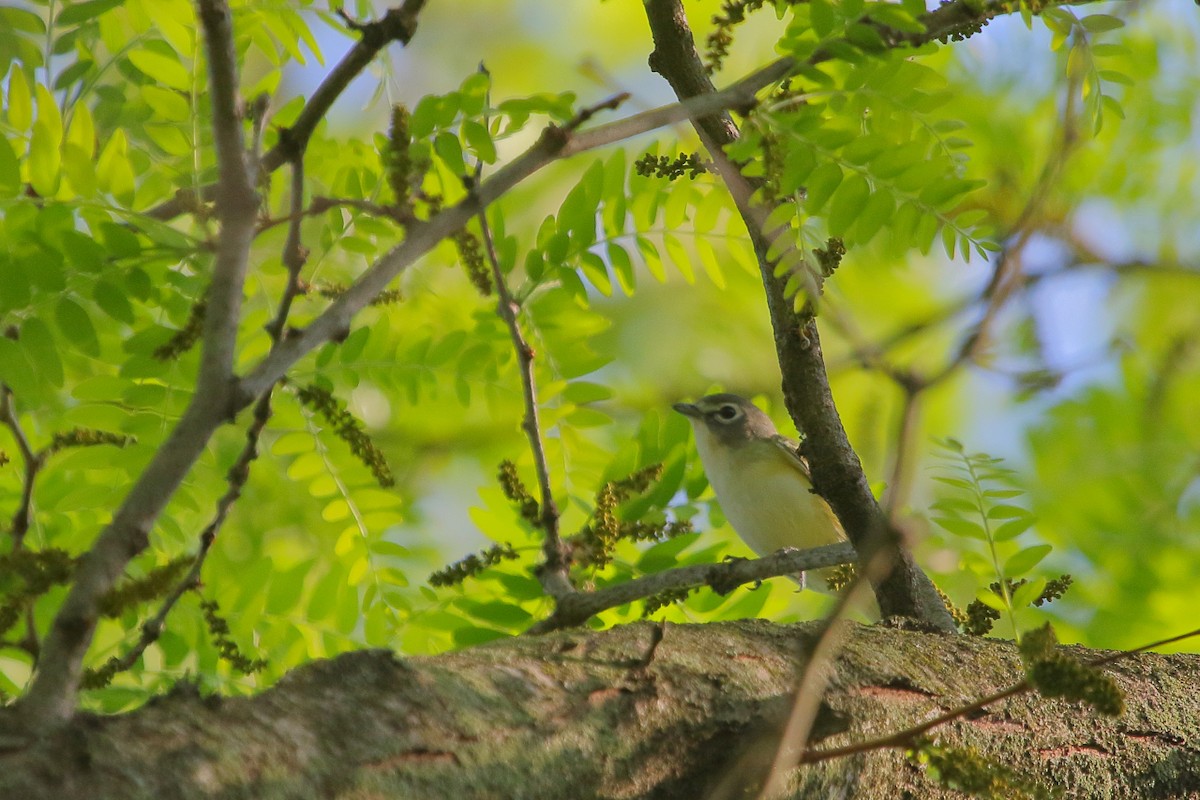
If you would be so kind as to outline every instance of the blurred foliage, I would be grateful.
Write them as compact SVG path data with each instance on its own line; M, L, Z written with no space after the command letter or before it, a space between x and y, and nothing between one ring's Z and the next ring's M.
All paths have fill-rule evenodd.
M1008 459L1028 493L1029 535L1055 548L1009 554L1004 578L1073 573L1077 585L1048 612L1064 640L1128 647L1187 625L1200 552L1200 417L1193 408L1200 381L1193 113L1200 76L1195 16L1183 0L1130 9L1078 7L1024 23L1018 14L963 42L882 51L857 16L910 30L920 3L813 2L756 4L723 41L719 85L758 66L771 49L801 57L840 41L834 57L766 93L734 154L749 159L780 208L770 225L805 258L837 235L848 249L823 298L819 317L838 406L872 480L894 470L904 391L863 355L867 347L901 369L937 370L981 317L998 247L1018 262L1019 291L992 316L984 345L947 380L923 393L898 513L920 542L918 557L960 604L997 579L959 539L932 526L931 437L954 436ZM185 676L232 693L263 686L303 661L369 645L425 654L518 633L549 610L534 575L541 535L490 475L506 459L526 486L535 486L513 344L484 287L477 248L460 268L461 240L443 242L357 318L347 336L300 361L279 393L249 480L202 568L202 594L187 592L135 667L84 696L93 709L122 710ZM207 206L165 222L146 212L215 178L202 42L187 0L85 0L0 7L0 379L10 392L14 421L0 430L0 519L13 521L0 544L0 564L19 563L16 552L82 555L190 400L216 225ZM670 567L749 554L726 527L672 401L720 386L758 397L782 421L778 374L753 251L719 178L700 167L695 139L681 128L555 165L488 208L499 264L533 351L548 462L565 535L590 529L603 487L659 463L662 475L642 492L604 501L605 525L695 527L659 542L619 540L576 579L599 587ZM591 2L568 12L530 2L494 2L495 12L466 19L432 3L411 48L379 59L374 94L316 129L306 154L305 286L287 323L300 328L404 236L404 213L424 217L467 196L463 179L482 163L485 178L552 124L619 87L633 92L632 107L668 101L669 92L641 66L651 46L639 5ZM244 97L273 96L265 148L304 107L295 85L326 69L355 36L323 2L233 4ZM152 531L152 546L132 564L128 586L149 586L192 555L242 447L248 414L217 434ZM238 371L254 366L272 344L265 331L288 277L281 259L291 198L279 174L262 184L264 205L239 337ZM0 693L19 694L31 671L27 642L44 635L64 595L60 580L0 575L9 627L0 650ZM828 600L775 581L720 596L706 589L652 601L655 617L678 621L814 615ZM87 665L94 668L129 650L156 606L140 594L100 623ZM65 448L39 466L25 533L15 535L26 475L17 430L38 454L80 431L95 432L94 446ZM472 551L496 552L464 583L434 589L426 577ZM702 43L716 4L687 4ZM640 618L641 602L592 620L605 626ZM1063 113L1075 114L1078 142L1060 154ZM398 133L390 100L407 101ZM788 256L781 268L799 274L807 262ZM346 8L363 19L375 12L363 1ZM1058 169L1048 188L1038 183L1048 162ZM636 171L635 162L688 168Z

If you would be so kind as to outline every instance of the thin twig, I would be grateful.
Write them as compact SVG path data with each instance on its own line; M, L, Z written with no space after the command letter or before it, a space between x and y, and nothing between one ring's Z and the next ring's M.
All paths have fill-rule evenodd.
M528 634L536 635L579 625L600 612L670 591L709 585L722 594L738 586L771 578L855 562L857 557L852 545L842 542L806 550L785 549L763 558L751 559L736 559L718 564L704 564L673 568L589 592L577 592L559 599L553 614L526 630Z
M903 392L902 408L896 438L895 453L885 495L882 502L885 515L895 524L904 500L908 496L909 469L920 428L921 395L912 384L900 384Z
M159 639L168 616L183 595L201 585L201 571L216 537L233 506L239 498L248 479L251 464L258 456L258 442L272 414L271 403L272 394L268 392L261 396L255 406L252 422L246 432L246 443L236 462L231 466L226 476L227 489L218 502L214 516L199 536L199 545L190 569L165 598L157 613L142 625L138 640L128 651L106 663L103 669L109 676L130 669L149 646Z
M296 153L303 152L312 134L334 103L346 89L388 44L394 41L407 45L416 33L418 16L426 0L407 0L400 7L389 9L383 18L369 23L357 23L353 26L360 36L359 40L329 73L313 93L293 124L281 133L279 142L261 158L260 167L263 173L269 174L293 159ZM217 185L209 185L196 190L181 190L173 198L146 212L146 216L163 222L195 208L202 202L212 201L217 195Z
M1029 691L1033 688L1026 679L996 692L944 713L926 721L889 735L842 746L807 751L800 759L799 764L808 764L822 762L879 749L911 746L916 739L931 730L953 721L973 714L997 702ZM1086 666L1095 668L1119 662L1134 655L1183 640L1200 636L1200 628L1191 631L1146 644L1130 650L1117 652L1086 662Z
M537 573L547 594L558 600L575 592L569 577L570 562L566 546L559 533L559 513L553 496L548 464L540 427L536 382L534 371L534 351L524 336L517 316L520 306L512 297L500 266L490 226L487 221L486 206L480 203L477 212L485 253L490 265L498 298L497 312L508 328L518 362L524 406L522 428L528 438L540 491L540 526L544 534L543 551L545 561Z
M401 225L411 223L416 217L397 206L379 204L371 201L352 198L337 198L315 195L309 206L297 212L294 208L287 216L267 219L260 221L257 232L260 233L283 224L289 223L298 216L303 217L315 216L335 207L345 207L390 220Z
M865 565L861 565L853 581L838 597L838 601L826 620L794 690L792 708L776 749L775 755L758 800L776 797L783 790L787 777L801 760L806 751L808 740L832 675L834 663L850 631L849 612L868 603L870 588L892 572L892 551L880 548L876 550Z
M274 318L265 327L272 340L272 348L276 348L283 337L284 327L294 299L301 291L300 271L306 262L308 254L302 243L301 230L304 217L303 201L304 195L304 176L303 153L292 162L291 201L291 211L288 217L289 226L281 260L288 272L286 285Z
M20 424L14 401L12 392L7 385L0 384L0 422L10 430L22 460L23 470L22 492L21 499L10 523L10 530L13 538L12 553L21 550L30 524L34 484L44 459L33 451L28 438Z

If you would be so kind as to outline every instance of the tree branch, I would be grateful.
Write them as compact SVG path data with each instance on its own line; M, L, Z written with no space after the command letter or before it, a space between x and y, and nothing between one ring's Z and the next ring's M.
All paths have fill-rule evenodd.
M753 186L724 155L724 147L738 139L739 132L727 114L697 120L695 127L741 213L759 262L782 375L786 405L799 428L807 434L806 443L816 489L830 502L865 563L872 560L874 551L881 547L891 551L895 569L875 587L882 614L913 617L941 630L954 631L953 622L930 582L900 543L900 533L889 528L874 498L858 458L849 443L831 395L815 321L796 318L784 291L784 279L774 276L773 261L768 255L771 243L763 227L769 210L752 203ZM652 68L668 80L678 97L687 98L715 91L696 51L680 0L648 0L645 7L656 47L650 58ZM809 60L813 63L828 57L818 52Z
M580 625L599 612L669 591L709 585L722 594L741 585L771 578L855 562L856 556L853 546L844 542L805 550L785 549L759 559L736 559L719 564L704 564L674 568L589 592L577 592L557 599L556 609L550 616L530 627L526 632L535 635Z
M394 41L407 45L416 33L418 16L426 0L406 0L402 6L390 8L381 19L368 23L351 25L361 38L329 73L314 92L291 127L281 132L278 143L261 158L260 169L268 175L304 151L313 132L335 102L350 84L388 44ZM145 212L145 216L162 221L171 219L195 207L198 201L210 202L216 197L217 185L209 185L197 190L181 190L171 199Z
M257 199L247 170L237 93L236 62L229 9L224 0L198 0L198 10L208 44L214 134L219 166L218 213L222 226L210 285L200 368L193 397L178 423L130 491L91 549L82 557L71 590L51 625L29 692L18 700L18 711L29 730L46 730L71 718L85 658L97 622L99 603L121 577L129 561L148 546L150 531L159 514L203 450L212 433L234 413L232 368L247 260L254 233Z
M10 430L22 460L23 469L22 494L17 508L10 523L10 530L13 539L12 552L21 550L29 527L34 484L42 463L42 458L33 451L30 443L20 423L11 391L7 385L0 384L0 423Z
M477 212L478 204L488 205L532 175L553 162L614 143L655 129L731 107L745 106L753 100L754 92L770 81L775 74L773 70L759 70L726 90L632 115L624 119L582 130L571 130L574 120L563 127L549 125L531 148L478 185L474 195L424 221L414 221L409 225L405 240L383 256L307 327L287 338L244 377L239 383L239 405L243 406L285 374L294 363L317 347L348 332L350 321L397 276L449 235L465 225ZM594 108L612 107L611 99L598 104Z
M569 577L570 562L567 550L559 531L559 512L553 496L548 465L540 428L536 385L533 367L534 351L524 337L517 315L519 304L512 298L499 263L491 230L486 217L486 207L480 203L477 214L483 239L485 253L490 265L498 298L497 312L508 328L518 362L524 406L523 429L529 441L540 491L540 526L544 536L543 551L545 560L538 571L538 576L546 593L557 601L575 592Z

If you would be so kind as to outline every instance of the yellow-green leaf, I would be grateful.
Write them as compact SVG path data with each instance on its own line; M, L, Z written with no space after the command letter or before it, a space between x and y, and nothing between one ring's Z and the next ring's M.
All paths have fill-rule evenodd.
M29 180L35 191L43 197L52 197L58 192L61 158L59 148L59 140L45 120L39 119L34 125L29 147Z

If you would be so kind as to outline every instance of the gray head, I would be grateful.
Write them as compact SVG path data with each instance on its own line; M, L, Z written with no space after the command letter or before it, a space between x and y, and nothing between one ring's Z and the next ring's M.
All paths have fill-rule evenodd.
M736 446L742 443L774 436L778 432L770 418L746 398L730 393L718 393L702 398L695 403L675 403L673 409L690 418L698 434L703 429L726 446Z

